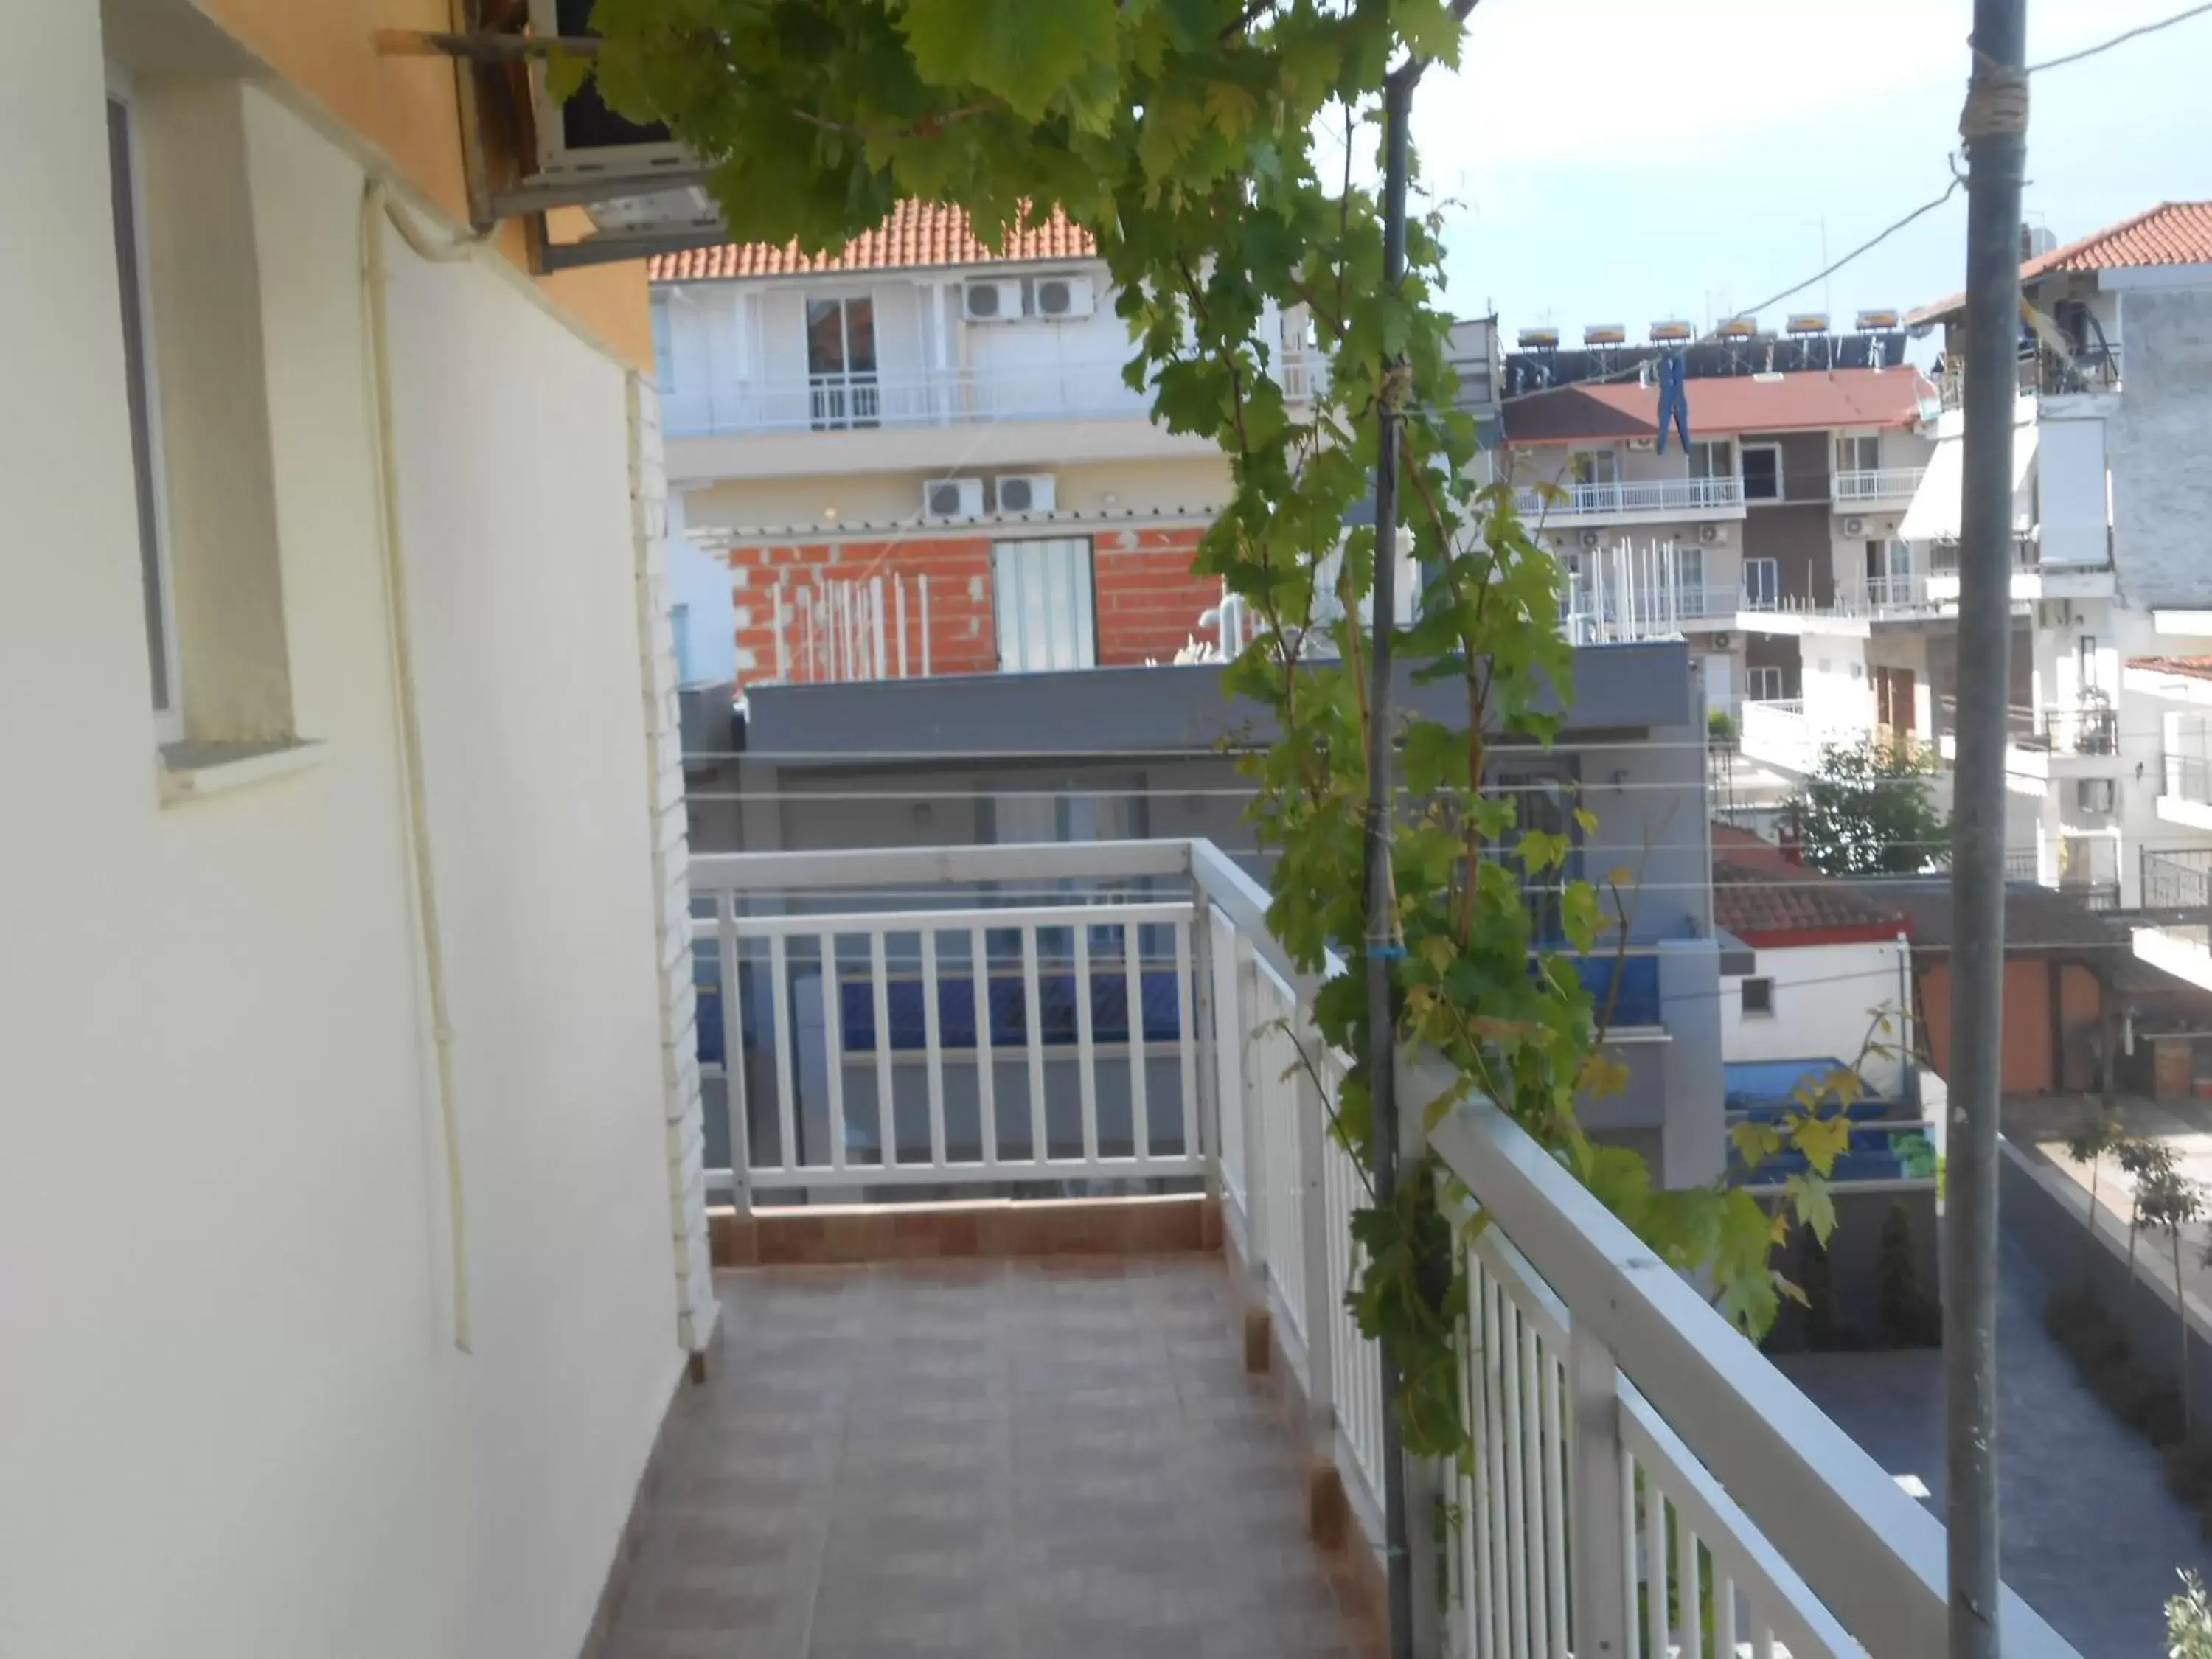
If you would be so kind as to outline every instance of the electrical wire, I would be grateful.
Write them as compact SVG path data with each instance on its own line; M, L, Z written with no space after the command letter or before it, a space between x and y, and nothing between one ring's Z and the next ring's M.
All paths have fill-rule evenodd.
M2029 66L2026 72L2032 76L2099 55L2128 41L2166 29L2189 20L2212 12L2212 3L2196 5L2162 19L2131 28L2091 46Z

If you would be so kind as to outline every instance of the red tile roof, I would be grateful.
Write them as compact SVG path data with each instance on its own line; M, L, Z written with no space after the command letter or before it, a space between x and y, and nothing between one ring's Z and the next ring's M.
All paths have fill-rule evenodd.
M1920 398L1934 393L1916 370L1846 369L1693 379L1686 386L1690 431L1697 436L1852 427L1902 428L1916 421ZM1657 387L1623 382L1566 386L1507 401L1504 418L1507 441L1516 445L1653 437L1656 434Z
M653 282L728 280L830 272L921 269L1087 258L1096 256L1091 234L1073 225L1058 209L1041 227L1012 230L1002 249L988 246L973 233L963 209L909 201L900 204L878 228L857 236L833 258L817 258L800 253L796 245L729 244L656 256L648 261L648 276Z
M1784 849L1727 825L1712 827L1714 916L1717 925L1754 948L1891 940L1907 927L1902 911L1880 903L1850 884L1793 861Z
M2166 202L2073 242L2061 246L2024 263L2020 270L2023 283L2055 271L2081 271L2212 263L2212 202ZM1915 324L1942 318L1963 305L1964 294L1957 294L1911 313L1905 320Z
M2212 657L2202 656L2175 657L2156 656L2130 657L2127 661L2128 667L2157 672L2212 680Z

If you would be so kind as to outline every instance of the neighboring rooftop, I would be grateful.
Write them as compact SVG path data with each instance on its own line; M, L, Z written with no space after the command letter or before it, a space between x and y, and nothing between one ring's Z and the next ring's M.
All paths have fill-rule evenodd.
M2142 656L2127 659L2127 666L2135 669L2208 680L2212 680L2212 656Z
M822 259L802 253L795 244L727 244L654 256L647 263L649 280L658 283L732 280L840 272L931 269L1055 261L1096 257L1094 240L1056 209L1042 225L1011 231L1001 247L989 246L975 234L963 209L910 201L899 204L878 228L859 234L836 254Z
M2212 201L2163 203L2093 234L2030 258L2020 269L2023 283L2056 271L2082 271L2212 264ZM1957 310L1964 302L1963 292L1911 313L1905 321L1913 325L1941 319Z
M1908 928L1900 910L1848 883L1793 860L1786 850L1729 825L1712 825L1714 912L1716 926L1755 948L1890 940Z
M1918 420L1921 400L1935 397L1934 389L1912 368L1862 368L1702 379L1687 385L1688 428L1693 436L1841 428L1904 428ZM1657 431L1657 389L1632 381L1581 385L1507 399L1503 420L1508 443L1539 444L1655 437Z

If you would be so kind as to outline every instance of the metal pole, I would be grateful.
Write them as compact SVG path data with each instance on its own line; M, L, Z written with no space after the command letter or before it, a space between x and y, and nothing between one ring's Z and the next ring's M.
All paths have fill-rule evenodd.
M1962 506L1959 641L1959 729L1952 889L1954 947L1950 1130L1947 1149L1943 1328L1950 1659L1996 1659L2000 1652L1996 1314L1998 1271L1998 1160L2004 904L2003 856L2013 495L2012 459L2021 253L2019 231L2026 133L2025 0L1975 0L1971 87L1960 125L1970 166L1964 330Z
M1390 963L1396 952L1394 884L1389 856L1392 810L1392 637L1395 619L1399 384L1404 359L1393 356L1383 363L1384 390L1378 402L1375 498L1375 571L1371 598L1369 784L1364 844L1365 972L1370 1030L1365 1066L1370 1093L1374 1198L1378 1209L1389 1210L1396 1194L1399 1134L1395 1094L1395 1004ZM1412 1659L1413 1650L1413 1565L1409 1553L1405 1463L1395 1412L1400 1378L1392 1345L1387 1337L1380 1343L1382 1455L1390 1659ZM1385 83L1384 283L1399 288L1406 276L1409 109L1419 59L1392 71Z

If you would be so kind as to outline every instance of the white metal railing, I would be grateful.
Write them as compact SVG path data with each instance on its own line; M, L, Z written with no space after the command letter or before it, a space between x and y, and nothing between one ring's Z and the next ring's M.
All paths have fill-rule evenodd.
M1841 471L1832 475L1832 499L1838 503L1867 504L1879 501L1909 500L1917 491L1925 474L1925 467Z
M1746 700L1740 710L1740 747L1747 758L1771 762L1794 771L1810 770L1816 750L1802 699Z
M1349 1218L1365 1201L1366 1179L1331 1130L1347 1061L1321 1043L1312 1020L1316 981L1298 969L1265 925L1269 896L1233 861L1205 841L716 855L692 860L692 886L716 911L696 930L717 952L731 1146L754 1148L750 1120L772 1121L774 1147L740 1154L729 1175L740 1205L774 1190L1168 1176L1215 1184L1226 1237L1272 1322L1307 1410L1303 1431L1338 1474L1370 1545L1380 1540L1383 1410L1378 1359L1345 1301L1360 1267ZM1426 1133L1446 1168L1469 1291L1460 1381L1474 1450L1465 1468L1407 1467L1411 1514L1445 1499L1442 1548L1416 1551L1417 1607L1439 1609L1418 1650L1462 1659L1722 1653L1789 1659L1940 1652L1947 1616L1941 1525L1505 1114L1476 1098L1455 1103ZM788 914L782 907L891 890L920 905L933 885L1146 884L1146 896L982 908ZM1414 1146L1455 1075L1414 1056L1400 1063L1401 1138ZM2008 1591L2000 1616L2008 1659L2073 1659L2072 1650ZM1125 1114L1103 1068L1118 1059L1100 977L1120 987L1134 1095ZM826 1123L864 1131L811 1153L802 1126L819 1097ZM1002 1006L1021 1030L1005 1052L987 1029ZM835 1023L849 1008L868 1040ZM893 1102L889 1133L870 1103Z
M1592 515L1674 511L1698 512L1740 507L1745 504L1741 482L1737 477L1705 478L1688 477L1622 482L1560 483L1557 498L1533 485L1516 490L1517 508L1524 517L1562 518Z
M830 579L818 569L796 580L780 574L764 595L774 649L774 679L781 684L821 684L929 677L933 672L929 578L896 571L862 578Z
M781 431L830 431L1043 419L1148 416L1151 397L1126 385L1119 361L1100 359L1039 367L945 369L900 375L865 372L722 381L665 392L662 400L668 432L677 437Z

